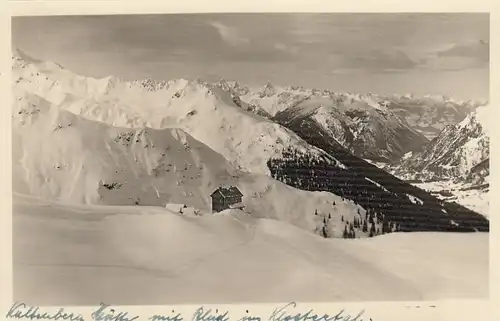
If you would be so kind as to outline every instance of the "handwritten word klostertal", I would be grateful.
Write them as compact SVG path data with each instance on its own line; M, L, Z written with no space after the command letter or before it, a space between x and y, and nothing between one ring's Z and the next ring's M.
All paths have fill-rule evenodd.
M350 315L345 313L345 310L341 310L341 311L334 315L325 314L319 315L315 313L313 309L311 309L304 313L299 312L297 313L289 313L286 308L294 308L298 305L294 302L291 302L283 307L274 310L269 319L269 321L362 321L364 320L360 317L364 314L364 310L360 312L355 316L353 317Z

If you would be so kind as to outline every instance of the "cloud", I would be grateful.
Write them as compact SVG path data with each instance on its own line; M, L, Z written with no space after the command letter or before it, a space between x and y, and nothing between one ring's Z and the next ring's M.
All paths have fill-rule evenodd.
M212 21L214 22L210 22L210 25L216 29L220 36L222 40L231 46L237 47L240 46L248 45L250 42L250 40L238 34L238 31L234 28L228 26L216 21Z
M257 63L290 61L295 58L298 51L298 47L290 44L276 34L273 38L265 29L254 28L250 29L252 24L245 25L236 21L207 20L206 23L215 29L218 35L222 41L230 47L223 47L212 44L210 52L205 54L204 57L207 61L211 59L218 61L224 60L227 62L240 62ZM240 32L245 31L244 35Z
M478 42L457 43L450 45L443 49L436 50L430 53L424 58L422 60L421 67L425 69L436 70L461 70L469 68L483 68L489 66L489 43L484 41L476 41Z
M363 69L367 71L388 72L395 72L397 71L414 69L418 66L418 62L409 57L406 53L400 50L373 50L368 52L355 54L345 55L342 58L342 69Z
M273 44L273 48L279 51L283 51L282 52L294 54L297 53L298 49L297 47L293 46L288 46L280 42L278 42Z
M484 41L475 42L460 44L455 44L446 49L437 52L437 56L442 57L466 57L475 58L481 61L489 61L489 43Z
M398 49L384 49L372 50L367 52L351 53L341 59L341 66L346 69L341 69L341 71L361 69L370 72L394 73L416 69L421 69L431 71L451 71L462 70L472 68L483 68L488 66L489 62L489 42L478 41L472 42L457 43L429 51L423 52L412 51L410 47ZM411 51L411 55L407 53Z

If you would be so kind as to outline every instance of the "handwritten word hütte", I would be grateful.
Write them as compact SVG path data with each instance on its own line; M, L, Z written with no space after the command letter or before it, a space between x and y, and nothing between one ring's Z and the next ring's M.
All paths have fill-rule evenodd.
M104 303L101 303L100 308L92 313L91 316L94 321L133 321L139 318L139 316L130 317L127 312L121 312L117 311L109 305Z

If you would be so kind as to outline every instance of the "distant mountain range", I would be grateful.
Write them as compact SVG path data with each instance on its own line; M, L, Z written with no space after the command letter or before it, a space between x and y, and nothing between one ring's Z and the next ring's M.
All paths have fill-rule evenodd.
M209 207L208 195L214 187L226 182L242 188L246 207L251 215L282 220L327 237L362 237L397 231L489 231L489 221L479 214L454 203L447 203L405 182L367 162L363 158L388 162L395 161L408 152L416 152L428 143L428 139L389 108L388 99L373 95L342 94L299 88L279 89L270 84L257 91L224 80L216 84L180 79L158 82L153 80L127 81L114 77L99 79L77 75L55 63L38 61L17 50L13 55L13 122L15 189L38 196L87 203L154 205L181 203L204 209Z
M393 97L389 98L386 104L387 108L404 120L413 129L418 131L431 140L438 136L443 129L449 125L453 125L461 121L479 106L485 105L486 101L455 101L451 99L443 97L422 97L404 96L402 97Z
M454 101L445 97L414 97L410 95L402 96L382 96L374 94L362 94L338 93L327 90L307 89L300 87L278 87L269 83L262 88L252 88L241 86L238 82L222 80L216 86L231 93L243 107L259 115L272 119L276 117L309 117L316 120L330 136L357 156L374 161L383 162L392 162L398 160L406 153L417 151L431 140L437 136L444 127L460 122L471 112L485 103L480 101Z
M447 126L441 133L428 144L422 147L420 151L406 155L397 166L395 166L394 173L399 176L414 180L437 180L448 179L456 181L474 181L478 183L484 182L489 173L489 131L488 106L483 106L478 108L459 123Z

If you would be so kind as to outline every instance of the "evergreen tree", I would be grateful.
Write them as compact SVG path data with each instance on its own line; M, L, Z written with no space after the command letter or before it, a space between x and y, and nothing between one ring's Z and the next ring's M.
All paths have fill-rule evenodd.
M369 236L371 237L375 236L376 233L375 226L374 224L371 224Z
M353 225L350 226L349 234L349 238L353 238L355 237L355 233Z
M318 215L317 208L315 211L315 215L317 216Z
M331 213L329 213L329 217L327 218L331 219L332 217L331 218Z
M343 234L343 238L348 238L348 233L347 226L346 224L344 230Z
M328 234L327 227L325 224L322 229L322 235L324 238L328 238Z
M388 220L384 215L383 219L382 230L382 234L385 234L390 232L390 228Z
M362 231L365 233L369 232L368 231L368 225L366 219L363 224Z
M344 216L342 214L341 221L344 222Z

